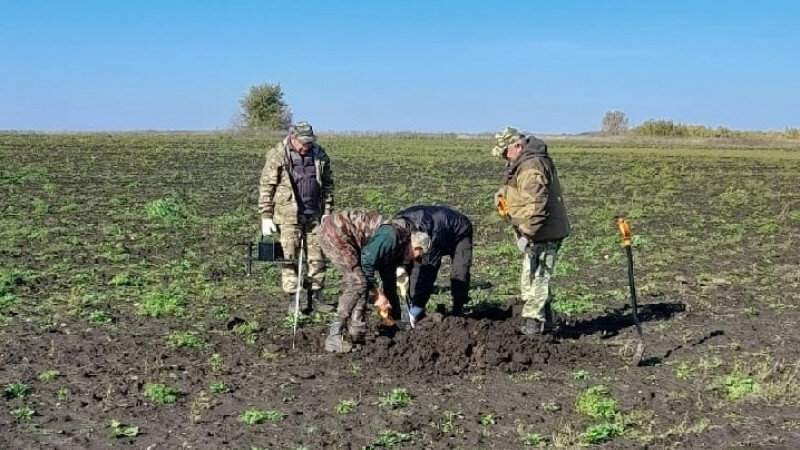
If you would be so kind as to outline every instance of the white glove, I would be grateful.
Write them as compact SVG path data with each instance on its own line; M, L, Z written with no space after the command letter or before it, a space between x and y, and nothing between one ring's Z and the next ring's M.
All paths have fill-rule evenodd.
M517 241L517 247L522 254L526 253L529 245L529 239L524 236L520 236Z
M273 233L277 231L277 228L272 219L267 218L263 218L261 224L262 236L269 236Z
M500 197L504 195L503 189L501 189L494 193L494 205L495 207L499 206L500 202Z

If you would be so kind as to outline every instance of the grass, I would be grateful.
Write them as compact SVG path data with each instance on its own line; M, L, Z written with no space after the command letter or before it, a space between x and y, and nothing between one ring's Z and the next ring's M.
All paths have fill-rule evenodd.
M187 223L188 219L191 215L187 206L183 203L173 198L163 198L150 201L144 209L149 217L159 219L170 226L179 227L185 227Z
M151 292L146 294L142 302L139 307L139 314L142 315L156 318L168 315L179 315L183 313L185 300L185 293L177 289Z
M465 432L434 443L430 430L413 435L416 442L395 442L399 436L387 432L383 444L410 447L469 447L479 430L489 433L481 445L520 448L525 432L543 437L547 445L573 447L625 435L624 447L645 444L648 433L656 447L690 442L700 433L702 442L740 443L717 427L736 426L755 441L767 435L786 440L790 434L774 424L752 427L755 412L794 408L800 403L797 362L788 337L775 332L774 341L741 336L738 350L717 347L737 334L727 329L741 322L766 330L790 329L800 310L800 280L792 263L800 222L794 187L800 182L798 145L789 150L746 148L750 145L726 141L727 149L713 149L714 143L674 141L606 142L560 138L550 141L575 227L560 253L553 282L555 311L565 330L585 326L591 333L561 344L613 346L634 333L629 323L607 335L592 329L592 319L627 304L625 260L611 217L625 213L634 228L637 285L643 304L682 302L692 306L691 315L668 317L645 315L644 329L665 349L682 349L645 373L621 364L549 366L545 373L523 372L508 377L508 394L526 392L530 409L514 409L490 397L500 375L473 371L443 382L453 385L440 396L413 396L413 405L395 408L382 396L393 387L407 386L399 374L388 372L374 400L387 420L373 422L356 445L377 443L376 433L384 428L410 434L405 418L420 413L425 423L449 426L445 412L456 413L477 404L474 415L448 421ZM318 382L281 372L283 367L322 362L301 341L297 351L284 351L289 333L270 303L280 291L280 268L261 264L247 280L235 242L254 239L258 225L254 207L259 166L263 163L263 139L225 135L116 135L0 136L0 192L0 251L8 263L0 269L0 318L3 346L18 355L30 348L40 370L59 370L62 375L46 381L37 373L2 370L3 380L30 384L31 394L7 400L6 412L27 403L44 418L52 416L55 401L68 411L94 393L106 397L81 425L106 438L110 417L100 411L117 403L95 379L81 379L63 344L87 333L130 355L119 373L169 383L187 383L180 366L201 378L190 380L196 388L179 407L152 409L194 419L194 401L204 421L216 421L224 408L203 405L240 401L254 395L267 404L286 405L308 417L315 414L308 385ZM487 156L488 138L324 136L335 165L337 209L372 206L389 215L413 202L448 204L469 215L475 226L472 311L481 312L518 302L519 259L510 230L492 214L491 195L502 174L502 163ZM618 419L594 418L575 409L576 396L595 384L604 384L611 395L626 389L655 393L654 401L642 400L658 419L650 430L638 430L618 404ZM294 419L282 427L274 445L289 448L321 442ZM327 418L348 420L371 411L359 403L341 417L335 409L340 400L359 400L356 388L328 397ZM370 383L376 368L360 360L351 367L341 362L341 375L356 384ZM698 324L720 323L725 319L727 336L700 341ZM448 303L446 258L437 285L442 302ZM517 420L538 422L521 434L507 431ZM324 329L310 317L304 324L306 336L315 336ZM135 422L147 432L158 414L146 413ZM235 330L225 327L234 316L249 318L248 325ZM180 299L144 310L145 298ZM264 374L264 389L256 389L244 374ZM236 387L236 395L214 394L224 381ZM695 405L714 407L713 425ZM548 395L553 383L566 382L567 391ZM333 275L325 290L334 296L340 287ZM242 431L244 442L262 432L259 428ZM582 366L592 371L589 379L576 374ZM668 388L657 380L672 377ZM679 405L672 414L663 404ZM645 144L672 148L636 148ZM273 373L283 378L271 386ZM767 349L771 355L751 355Z
M375 445L379 447L389 448L393 448L402 443L410 441L413 436L409 433L404 433L388 429L384 429L379 431L376 438Z

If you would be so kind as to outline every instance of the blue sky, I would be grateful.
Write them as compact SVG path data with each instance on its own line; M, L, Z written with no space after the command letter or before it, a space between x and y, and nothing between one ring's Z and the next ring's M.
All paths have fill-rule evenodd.
M539 133L571 133L597 129L604 111L616 108L627 113L633 125L652 118L741 129L781 129L800 126L800 3L787 1L667 2L618 1L486 2L387 1L355 2L185 1L0 1L0 129L73 130L222 129L231 125L240 98L251 84L279 81L297 120L309 120L318 130L494 131L508 124Z

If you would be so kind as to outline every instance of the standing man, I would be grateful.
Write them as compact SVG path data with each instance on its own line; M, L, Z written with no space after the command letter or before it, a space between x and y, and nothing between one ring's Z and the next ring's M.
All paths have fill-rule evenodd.
M472 262L472 251L473 229L472 224L467 216L451 208L444 206L416 205L399 212L394 220L403 222L413 230L424 232L431 237L431 248L422 260L414 263L410 273L410 289L409 320L412 326L423 316L426 305L432 293L443 255L449 256L451 261L450 279L451 295L453 299L452 314L461 315L467 302L470 285L470 269Z
M496 144L492 151L493 155L505 158L507 163L503 186L495 195L496 206L500 204L503 197L507 203L507 212L517 236L517 246L524 256L521 280L521 294L524 304L522 315L526 320L521 329L522 333L529 336L540 334L550 329L552 322L549 284L562 240L569 235L570 227L558 175L545 143L536 137L524 135L514 128L506 127L495 136Z
M321 217L330 214L333 206L333 181L330 160L323 148L316 143L316 137L310 124L305 121L291 126L287 137L269 151L260 177L259 196L259 210L262 220L262 236L269 236L277 232L286 258L293 259L298 254L301 237L305 245L308 262L308 277L303 286L308 291L308 306L322 312L331 312L335 308L322 302L321 293L324 284L325 264L322 252L318 244L317 236ZM292 311L298 280L296 266L282 268L282 288Z

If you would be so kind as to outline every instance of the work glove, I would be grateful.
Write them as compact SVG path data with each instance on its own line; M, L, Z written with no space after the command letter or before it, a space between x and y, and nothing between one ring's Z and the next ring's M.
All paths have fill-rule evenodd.
M273 233L277 231L277 228L272 219L268 218L263 218L261 224L262 236L269 236Z
M517 247L521 253L525 254L527 251L529 245L529 241L527 237L523 236L520 236L517 241Z
M500 202L500 198L504 195L503 190L504 189L499 189L498 191L494 193L494 206L497 207L499 206Z

